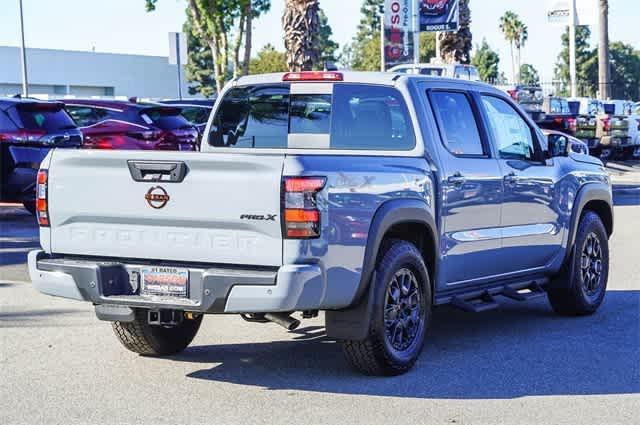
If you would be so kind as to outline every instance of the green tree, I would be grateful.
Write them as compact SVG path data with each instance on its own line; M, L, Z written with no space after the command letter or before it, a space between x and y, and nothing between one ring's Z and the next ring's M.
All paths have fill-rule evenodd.
M328 22L328 19L321 7L318 12L319 22L319 46L321 63L319 64L321 68L326 62L337 62L337 57L336 52L339 48L339 44L332 40L333 32L331 27Z
M240 66L240 49L244 37L245 43L245 58L250 57L251 43L251 20L270 8L270 0L187 0L187 13L192 29L192 34L198 38L201 44L208 46L211 52L213 74L216 90L220 91L228 77L228 70L230 59L233 65L233 74L238 75L242 73ZM156 9L158 0L144 0L148 12Z
M579 95L586 96L595 97L598 79L597 74L598 71L597 54L596 50L590 47L589 39L592 34L588 26L578 26L576 29L576 64L577 82L579 91ZM569 63L569 29L567 28L561 37L561 42L562 48L557 60L555 67L555 79L558 85L557 90L557 94L566 96L569 95L570 76Z
M341 62L348 67L360 71L376 71L380 70L380 40L381 24L379 14L379 9L383 4L383 0L364 0L360 9L361 15L357 32L349 46L345 50L341 56ZM347 51L349 55L349 64L345 64L346 55Z
M540 80L538 72L533 65L529 64L522 64L519 70L519 75L520 83L527 85L537 86L540 85Z
M498 53L491 49L485 38L483 40L480 46L476 46L476 50L471 62L478 70L481 79L486 82L492 83L496 83L499 77L499 63L500 59Z
M272 44L267 44L258 52L256 58L251 59L250 64L250 74L256 74L280 72L287 71L288 68L286 60L286 54L283 52L278 52Z
M507 11L500 19L500 28L504 35L510 46L513 78L515 83L519 83L519 74L515 71L520 69L521 63L521 50L528 39L528 28L520 19L518 15L511 11Z
M189 94L193 95L198 93L206 97L211 97L216 91L215 79L213 73L213 61L211 49L207 45L202 43L200 38L196 34L191 21L191 16L187 13L187 20L183 26L183 31L187 34L188 50L188 60L185 66L185 77L190 84L188 89Z
M609 91L612 99L636 100L640 99L640 51L635 49L630 45L618 41L610 43L609 48L611 64L611 86Z

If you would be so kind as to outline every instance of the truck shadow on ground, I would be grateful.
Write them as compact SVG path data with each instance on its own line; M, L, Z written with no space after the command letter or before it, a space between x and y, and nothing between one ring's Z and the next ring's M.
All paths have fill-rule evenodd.
M405 375L391 378L376 378L361 376L350 369L343 358L340 345L325 336L323 328L317 326L299 330L290 341L193 347L170 360L198 364L215 363L215 365L192 372L187 376L196 379L264 387L271 390L304 391L417 398L498 399L540 395L583 395L640 393L640 327L639 323L640 291L609 291L604 304L598 313L590 317L568 318L554 315L544 300L527 304L507 302L501 309L478 315L469 314L446 307L435 311L433 324L424 350L415 368Z
M632 188L624 187L619 187L614 186L613 196L614 206L633 206L640 205L640 184Z

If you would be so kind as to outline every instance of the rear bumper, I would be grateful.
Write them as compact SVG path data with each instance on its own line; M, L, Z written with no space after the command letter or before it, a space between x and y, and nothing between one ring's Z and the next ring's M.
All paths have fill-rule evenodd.
M43 250L29 252L28 262L30 276L36 290L48 295L90 302L96 305L109 305L156 309L172 309L203 313L239 313L282 312L300 310L321 309L326 280L320 267L316 265L285 265L275 269L262 269L197 266L189 266L189 298L146 296L138 294L138 285L134 277L143 264L47 255Z

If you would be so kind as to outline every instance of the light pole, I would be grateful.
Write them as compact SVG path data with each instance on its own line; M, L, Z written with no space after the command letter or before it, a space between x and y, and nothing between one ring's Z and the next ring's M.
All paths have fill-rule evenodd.
M21 37L21 45L20 49L21 53L22 80L22 96L27 98L28 94L28 84L27 71L26 50L25 45L24 26L23 11L22 0L18 0L19 4L20 25Z

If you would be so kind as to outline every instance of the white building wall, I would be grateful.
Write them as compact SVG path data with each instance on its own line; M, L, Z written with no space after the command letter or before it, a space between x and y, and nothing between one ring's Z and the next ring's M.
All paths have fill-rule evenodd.
M44 94L59 96L69 93L81 97L97 95L106 96L132 96L154 98L174 98L178 97L177 76L177 65L169 65L167 57L147 56L44 49L33 49L27 48L28 76L31 95ZM21 93L21 69L19 48L0 45L0 95ZM187 84L182 71L182 82L183 96L188 96Z

